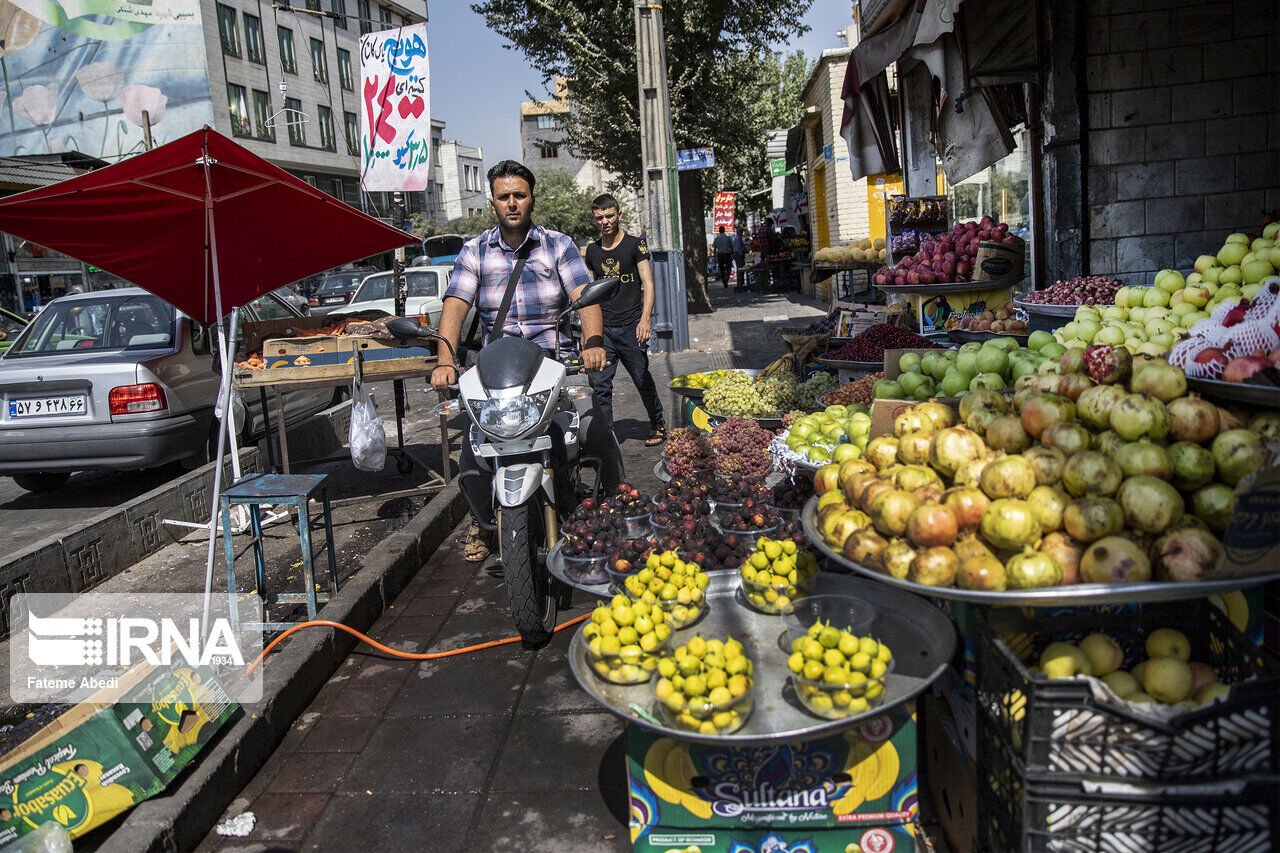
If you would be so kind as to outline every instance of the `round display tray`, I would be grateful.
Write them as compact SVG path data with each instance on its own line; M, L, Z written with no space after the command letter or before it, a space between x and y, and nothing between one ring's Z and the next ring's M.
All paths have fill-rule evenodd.
M986 281L966 282L955 282L913 285L898 285L890 284L876 285L880 290L889 293L900 293L924 295L946 294L990 290L1015 286L1024 280L1025 276Z
M1076 305L1056 305L1027 302L1015 297L1014 302L1016 306L1031 314L1039 314L1045 316L1070 319L1074 317L1077 308L1086 306Z
M677 394L699 400L702 399L706 389L683 386L670 385L669 390Z
M1231 382L1187 376L1186 380L1188 388L1209 399L1226 404L1244 404L1280 410L1280 388L1251 382Z
M656 478L662 482L667 483L671 482L671 476L666 468L665 458L658 460L653 469L653 473Z
M613 582L609 579L597 584L584 584L571 578L567 573L562 551L563 541L556 543L548 554L547 559L548 570L556 578L574 588L595 596L606 599L612 597L611 587Z
M780 435L774 438L769 447L771 454L780 462L795 468L801 468L812 471L816 471L827 463L815 463L796 453L786 446L784 436Z
M832 549L826 544L817 528L816 508L817 500L816 496L809 500L802 513L802 524L811 544L828 557L860 574L885 584L925 596L963 601L976 604L1046 607L1165 602L1201 598L1259 585L1280 578L1280 572L1246 577L1186 583L1156 582L1101 584L1080 584L1025 590L1010 590L999 592L964 590L953 587L933 587L898 579L852 561Z
M841 594L865 601L877 609L869 634L887 643L894 655L895 667L888 679L882 703L862 714L839 720L825 720L808 713L794 694L786 661L789 653L779 643L785 629L781 616L769 616L750 609L741 595L738 572L713 572L707 592L708 610L697 624L674 632L670 644L673 649L698 634L706 638L732 636L743 642L745 652L754 662L754 707L744 726L731 735L710 736L664 726L633 713L629 707L633 702L659 720L651 684L620 686L602 680L588 667L581 629L574 635L568 652L571 669L580 686L606 709L627 721L681 740L737 746L807 740L825 736L882 715L915 698L944 673L956 645L955 630L948 618L935 606L919 598L868 581L846 576L819 574L813 594Z
M771 417L761 416L747 418L756 422L761 428L772 431L775 431L782 428L783 415L779 415ZM722 424L730 418L735 416L718 414L702 408L710 422L715 425Z
M872 372L883 370L883 361L877 362L830 359L823 357L816 357L813 361L826 366L855 371Z
M958 343L979 342L1002 338L1012 338L1022 346L1027 346L1029 335L999 332L981 331L966 331L957 329L947 330L948 337L953 341Z

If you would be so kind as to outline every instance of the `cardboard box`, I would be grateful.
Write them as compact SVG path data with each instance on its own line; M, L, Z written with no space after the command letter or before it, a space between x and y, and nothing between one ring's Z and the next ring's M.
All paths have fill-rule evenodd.
M142 664L122 677L122 683L132 681L122 701L111 704L91 700L73 707L0 760L0 844L5 844L54 819L75 839L161 791L191 761L237 709L208 667L154 667Z
M262 352L266 370L311 365L350 364L356 359L354 353L358 349L366 361L406 358L435 358L432 347L403 345L396 341L383 341L368 337L344 335L340 336L327 335L301 338L272 338L263 342Z
M871 438L892 434L893 421L899 414L924 401L883 398L878 398L873 401L872 410L872 420L869 434ZM935 349L923 348L897 348L886 350L884 354L884 367L885 379L896 379L901 373L899 365L900 356L912 352L922 354L939 351ZM959 397L935 397L930 399L956 408L959 403Z
M668 842L641 846L643 838L702 834L712 839L702 851L736 848L716 846L734 837L763 838L772 829L794 837L821 834L827 841L821 849L843 850L873 827L883 828L890 839L902 834L894 830L912 824L918 815L915 706L911 704L839 734L802 743L730 748L676 740L633 724L625 729L630 789L631 837L636 849L670 849Z
M922 335L938 332L943 329L946 319L953 314L964 314L983 310L988 306L1001 306L1013 299L1013 286L1007 285L981 290L982 283L978 282L974 290L933 295L923 294L898 294L900 300L905 295L915 331Z

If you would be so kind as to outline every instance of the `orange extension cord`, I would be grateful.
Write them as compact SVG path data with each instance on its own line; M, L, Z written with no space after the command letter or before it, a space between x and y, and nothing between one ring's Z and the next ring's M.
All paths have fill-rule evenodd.
M385 653L400 658L412 660L432 660L464 654L520 641L521 637L511 637L447 651L428 653L414 653L398 651L374 640L353 628L332 620L310 620L293 626L269 643L260 654L246 669L246 675L251 674L260 665L275 646L293 633L303 628L321 626L339 629ZM590 614L585 614L555 627L553 631L559 631L577 624L589 618Z

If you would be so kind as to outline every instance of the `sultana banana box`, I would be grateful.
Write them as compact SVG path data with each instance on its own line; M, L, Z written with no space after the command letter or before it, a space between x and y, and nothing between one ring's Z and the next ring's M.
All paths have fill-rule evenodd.
M635 724L625 728L630 794L630 829L634 850L682 849L682 845L650 842L650 836L678 835L684 830L726 830L745 845L759 842L775 829L797 839L806 832L843 830L827 836L823 849L843 850L872 826L885 828L890 839L896 834L891 828L913 824L918 812L917 733L915 706L911 703L834 735L800 743L753 746L723 746L674 739ZM722 850L791 850L793 846L771 848L723 846L718 842L689 842L706 852ZM842 837L839 847L828 847Z
M112 703L90 701L76 705L0 760L0 846L52 820L62 824L75 839L161 791L188 764L237 709L209 668L175 665L169 667L137 666L120 678L129 685L123 699Z

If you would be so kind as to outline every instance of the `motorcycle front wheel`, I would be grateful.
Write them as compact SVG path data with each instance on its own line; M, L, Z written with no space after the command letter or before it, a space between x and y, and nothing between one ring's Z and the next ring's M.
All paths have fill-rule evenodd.
M510 606L516 626L526 647L542 646L550 638L556 622L557 609L549 574L539 557L539 547L544 538L542 507L536 498L516 507L499 509L498 516L500 557Z

